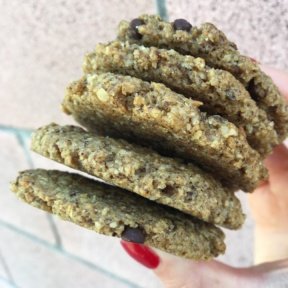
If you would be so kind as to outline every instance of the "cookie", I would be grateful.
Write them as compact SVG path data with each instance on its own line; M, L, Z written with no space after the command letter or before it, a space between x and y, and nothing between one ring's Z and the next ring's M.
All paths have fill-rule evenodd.
M225 251L224 233L213 225L198 220L174 209L157 204L127 191L74 174L65 172L36 169L38 170L28 170L21 173L11 187L18 197L33 206L57 215L63 219L99 233L110 236L121 237L127 241L146 244L181 257L197 260L206 260L217 256Z
M195 56L203 58L209 66L219 68L230 72L243 83L247 83L258 74L259 68L251 59L242 55L238 52L236 44L228 40L225 34L214 25L210 23L204 23L199 26L192 26L189 30L174 26L174 22L170 23L162 20L158 15L143 15L137 18L142 21L141 25L134 26L133 23L124 20L120 22L118 29L118 39L122 41L128 41L132 43L140 43L146 46L153 46L178 51L182 54ZM136 39L131 33L134 29L142 36Z
M166 151L187 160L193 160L204 169L211 172L224 183L234 189L253 190L261 179L265 178L266 172L258 153L249 146L244 135L236 126L219 116L208 116L199 110L200 102L194 101L172 91L163 84L146 82L130 76L117 75L112 73L104 73L102 74L91 74L87 75L79 81L72 84L68 89L63 103L64 111L73 115L75 119L91 131L120 138L125 138L130 141L153 146L157 150L162 152Z
M249 57L241 55L237 49L236 45L227 39L223 32L218 29L211 23L205 23L198 27L194 26L187 29L188 25L183 24L183 28L179 25L163 21L159 16L147 15L139 16L136 26L133 22L122 21L119 26L118 33L118 37L122 42L127 40L133 43L140 43L149 46L154 46L169 49L173 49L185 55L190 55L203 58L209 66L225 70L230 72L239 80L240 80L249 91L254 99L261 108L266 111L269 119L274 121L276 130L278 134L280 143L288 135L288 108L287 104L281 95L278 89L273 83L270 77L261 71L257 63ZM253 92L249 89L252 84ZM138 37L134 36L137 31Z
M258 75L253 78L250 82L248 88L247 88L251 95L257 102L260 108L266 111L269 118L273 120L275 124L275 128L278 133L280 138L279 141L282 142L288 135L287 130L288 132L288 106L285 99L280 94L279 90L275 85L270 77L260 71Z
M267 115L263 110L258 108L255 102L241 83L230 73L226 71L208 67L203 59L190 56L184 56L173 50L160 49L153 47L147 47L116 41L106 44L98 44L94 52L86 55L83 67L85 73L96 73L100 71L117 73L134 76L141 79L150 81L161 82L175 91L180 93L190 98L203 102L202 111L206 111L211 115L221 115L239 127L243 127L247 135L247 139L252 147L256 149L263 155L267 155L278 142L278 137L274 127L274 123L267 119Z
M131 144L123 140L118 140L107 137L97 136L78 127L72 126L62 126L51 124L37 130L32 137L31 146L32 150L48 158L100 178L106 182L136 193L151 200L174 208L208 222L221 225L233 229L239 228L244 220L240 203L236 196L211 176L190 163L186 164L181 160L161 156L150 149Z

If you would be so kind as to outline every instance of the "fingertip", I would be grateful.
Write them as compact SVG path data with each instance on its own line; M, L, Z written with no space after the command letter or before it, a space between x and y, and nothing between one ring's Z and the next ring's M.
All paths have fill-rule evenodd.
M120 243L121 245L127 253L129 255L135 260L147 268L151 269L155 269L159 266L160 262L160 258L155 251L148 247L142 244L121 240Z
M273 153L266 158L264 162L269 171L273 170L284 170L282 169L288 167L288 150L285 144L280 144L274 148Z

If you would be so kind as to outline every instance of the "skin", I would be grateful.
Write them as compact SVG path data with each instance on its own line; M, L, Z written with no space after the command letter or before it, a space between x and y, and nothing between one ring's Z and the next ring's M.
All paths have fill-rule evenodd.
M180 258L158 251L157 252L160 258L160 264L154 271L167 288L176 288L219 287L223 288L228 287L268 287L269 283L272 283L273 287L287 287L282 285L287 285L288 281L288 148L283 144L275 148L272 154L266 159L265 164L269 171L270 176L269 181L264 183L248 196L252 213L255 221L255 246L254 250L255 256L255 266L244 268L235 268L214 260L209 262L196 262ZM265 72L271 76L285 98L288 100L288 73L283 72L266 67L262 67Z

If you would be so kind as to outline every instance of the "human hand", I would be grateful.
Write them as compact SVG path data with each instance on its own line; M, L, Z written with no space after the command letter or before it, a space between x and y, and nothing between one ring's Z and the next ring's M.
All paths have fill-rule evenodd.
M255 222L255 263L268 262L263 264L245 268L235 268L214 260L210 261L193 261L173 256L163 252L153 250L143 245L121 241L122 245L129 255L145 266L154 270L156 274L167 288L227 287L287 287L288 283L288 149L282 144L275 148L272 154L265 160L265 164L269 171L269 180L256 189L249 197L250 205ZM280 90L284 97L288 99L288 74L266 67L261 68L269 75L270 75Z
M254 253L255 263L259 263L281 259L288 258L288 148L283 144L275 148L272 155L271 155L265 160L265 164L269 171L269 180L255 190L252 194L248 195L251 209L255 222L255 244ZM266 67L261 67L265 72L271 76L275 83L279 88L283 96L288 100L288 74Z

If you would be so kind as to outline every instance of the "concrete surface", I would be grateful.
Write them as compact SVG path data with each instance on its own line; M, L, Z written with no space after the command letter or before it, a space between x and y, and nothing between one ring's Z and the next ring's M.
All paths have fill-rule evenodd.
M6 263L5 264L4 259L0 250L0 279L7 280L9 280L9 276L7 272Z
M10 224L14 226L21 227L25 230L49 242L54 243L55 240L52 231L51 232L49 221L47 217L47 213L41 211L30 207L18 200L9 190L9 182L15 179L18 171L30 168L24 152L17 138L12 133L6 132L0 132L0 163L2 163L1 167L0 188L0 220Z
M98 271L96 267L86 265L60 252L53 247L37 243L18 233L7 228L0 227L1 240L0 247L9 266L14 268L11 270L14 281L20 288L50 288L54 287L69 288L77 288L81 287L90 288L109 288L113 287L122 288L126 288L131 287L128 283L120 282L119 279L113 279L110 274L105 275L101 270ZM20 241L15 241L16 237ZM14 251L13 255L10 251Z
M33 128L51 121L57 121L61 123L68 121L64 114L60 112L60 104L64 94L65 88L69 82L77 79L81 74L81 64L84 54L92 49L99 42L115 39L117 23L122 19L130 19L141 13L155 13L153 0L144 1L138 0L133 1L125 0L120 1L116 0L104 1L96 0L66 0L62 1L56 0L32 0L24 1L16 0L14 1L1 1L0 6L1 13L0 22L0 61L1 65L0 78L1 96L0 119L1 124Z

